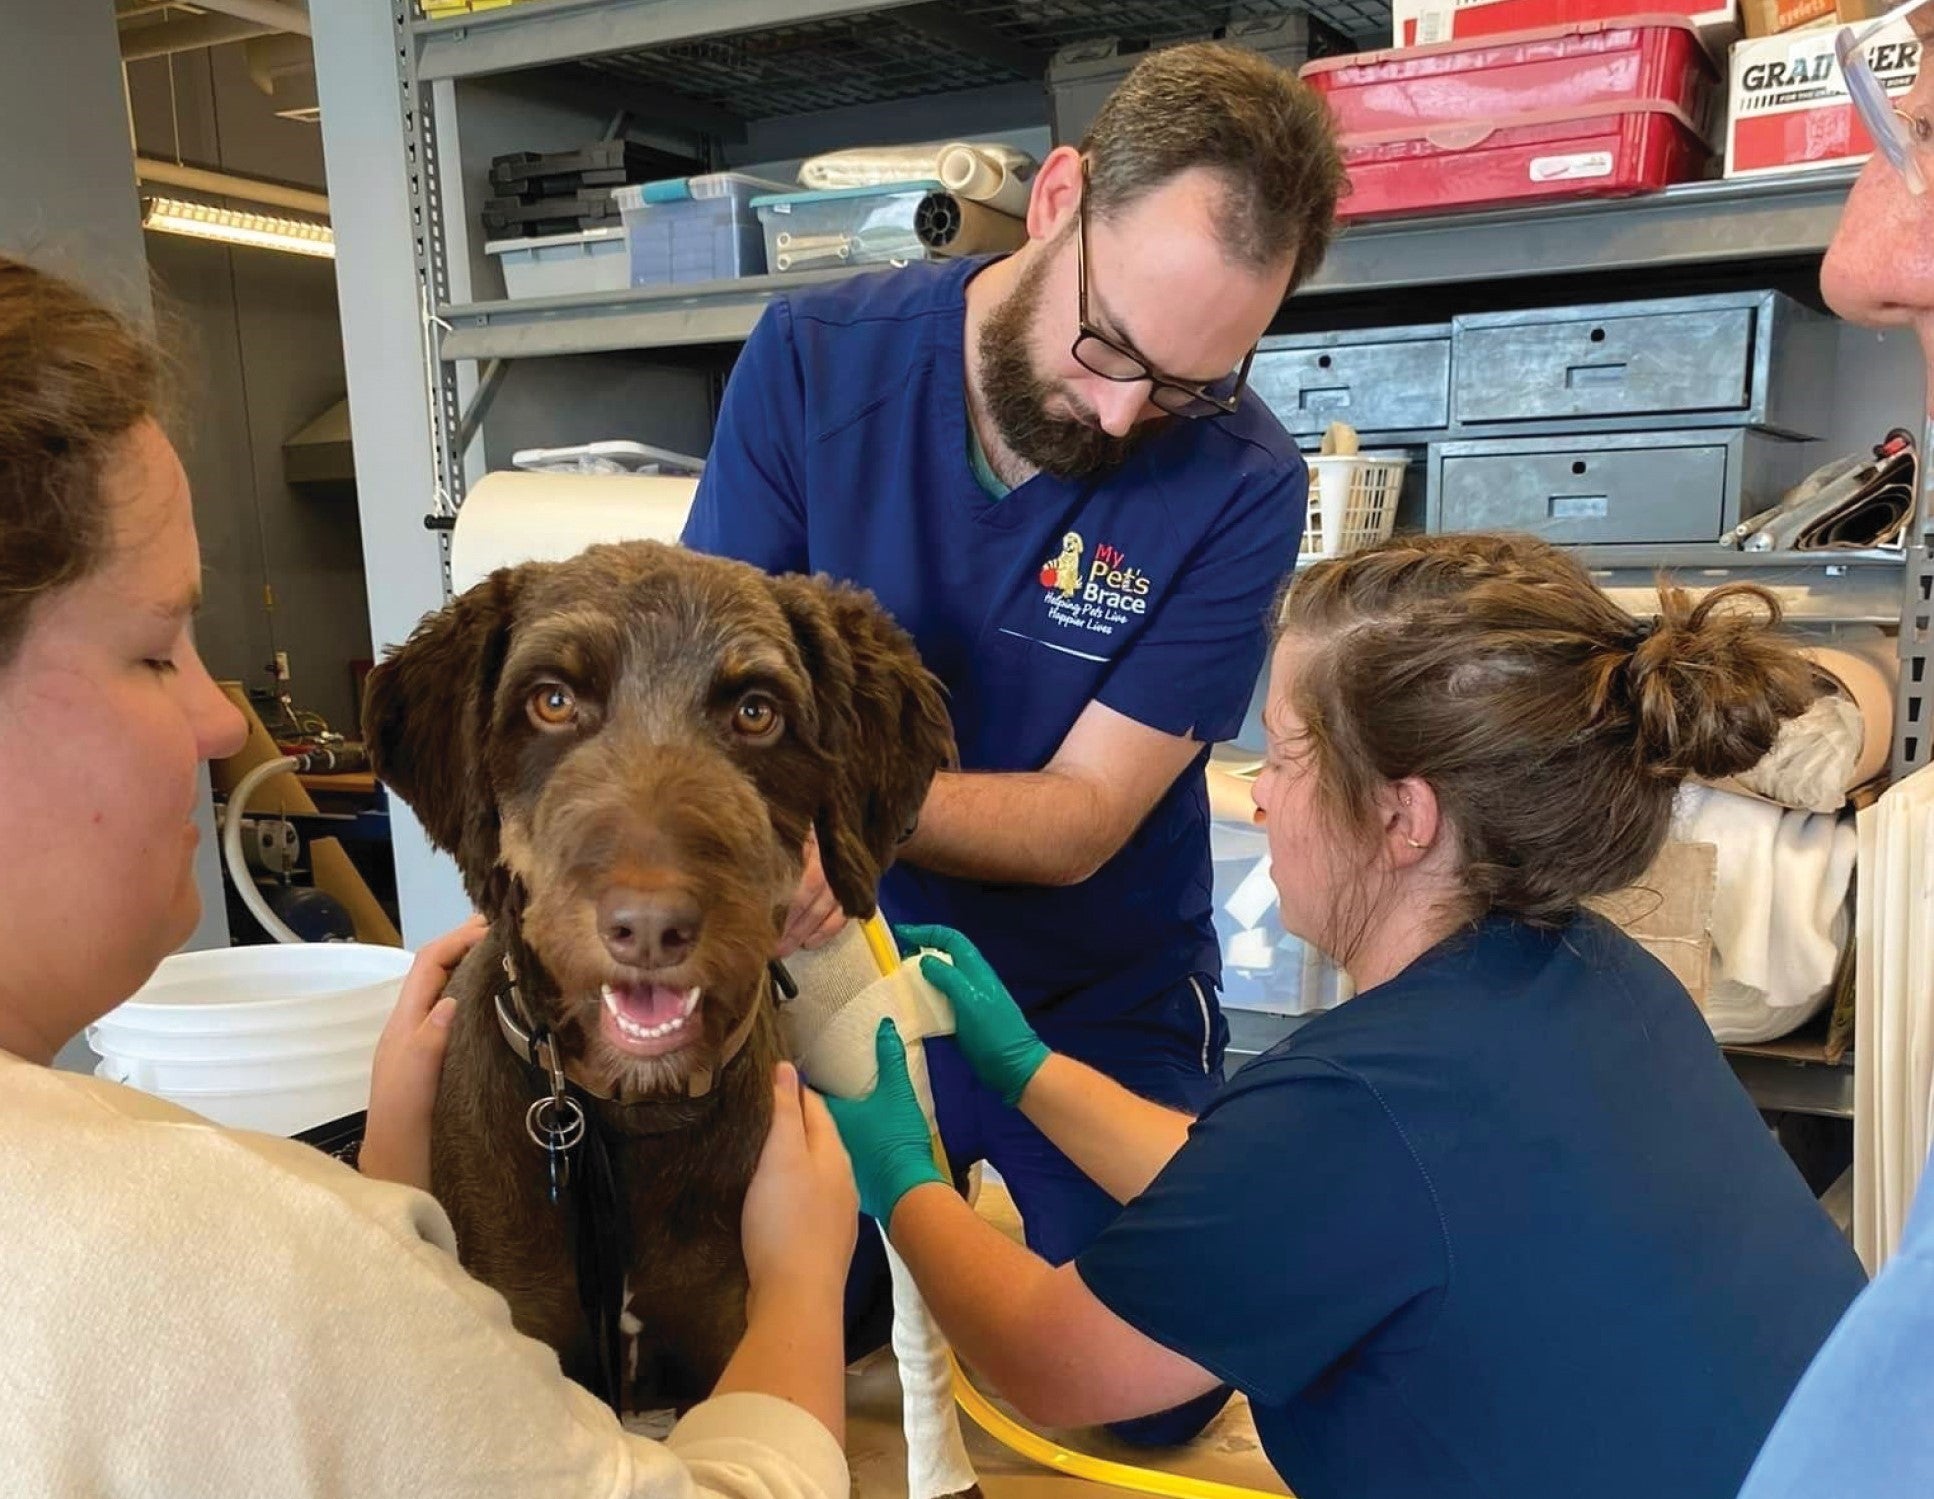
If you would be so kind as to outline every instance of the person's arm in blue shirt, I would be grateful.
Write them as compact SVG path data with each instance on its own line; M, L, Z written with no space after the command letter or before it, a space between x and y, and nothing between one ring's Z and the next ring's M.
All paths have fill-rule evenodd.
M1908 1229L1896 1254L1852 1304L1796 1387L1741 1490L1740 1499L1883 1499L1934 1494L1934 1168L1924 1171Z
M1267 610L1291 566L1300 540L1307 480L1299 463L1259 483L1232 505L1226 523L1190 558L1147 633L1117 666L1100 695L1083 710L1043 771L999 774L943 773L936 778L913 836L900 857L941 874L992 881L1065 885L1083 882L1119 851L1205 744L1230 737L1239 726L1262 664Z
M803 474L806 416L805 395L788 306L781 298L767 308L744 346L724 393L711 448L681 540L691 549L745 561L773 573L811 571Z

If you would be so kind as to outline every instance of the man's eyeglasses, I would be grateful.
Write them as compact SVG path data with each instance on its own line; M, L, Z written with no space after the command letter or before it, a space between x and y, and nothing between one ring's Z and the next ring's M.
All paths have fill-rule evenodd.
M1924 116L1911 115L1896 108L1882 80L1911 76L1922 48L1920 42L1875 42L1880 33L1917 11L1934 4L1934 0L1912 0L1860 28L1845 27L1836 35L1835 50L1856 112L1879 149L1915 195L1925 195L1934 167L1934 125Z
M1207 385L1174 379L1153 369L1144 358L1100 331L1090 322L1086 266L1087 244L1087 168L1084 160L1082 194L1077 210L1078 335L1072 346L1073 357L1089 371L1105 379L1124 383L1150 381L1150 402L1170 415L1190 419L1235 413L1256 351L1253 346L1235 372Z

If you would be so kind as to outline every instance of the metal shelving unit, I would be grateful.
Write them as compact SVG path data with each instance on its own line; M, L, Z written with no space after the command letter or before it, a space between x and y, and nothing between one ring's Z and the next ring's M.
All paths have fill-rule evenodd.
M386 458L360 485L374 636L392 642L445 597L444 538L423 528L425 510L453 515L482 452L473 442L479 412L511 361L737 343L776 294L850 273L830 272L516 303L476 299L459 127L467 91L576 105L586 117L620 102L643 118L723 141L751 122L933 94L979 97L975 91L1038 80L1056 47L1104 35L1152 42L1305 9L1331 30L1366 45L1388 36L1389 0L621 0L537 0L435 21L415 16L411 1L315 7L314 26L330 177L361 190L337 194L340 281L357 447ZM1359 225L1346 232L1295 307L1321 307L1323 298L1425 287L1657 270L1666 294L1675 271L1751 278L1825 250L1852 176L1828 173L1768 181L1695 184L1650 197ZM1640 583L1662 564L1694 583L1747 575L1832 596L1808 621L1899 620L1904 664L1896 769L1926 762L1934 732L1934 572L1924 535L1904 559L1874 555L1764 559L1706 548L1594 549L1584 559L1611 584ZM452 875L397 808L397 861L408 935L417 940L455 923L465 908Z
M1824 253L1853 177L1847 173L1824 173L1753 183L1736 181L1694 184L1646 198L1551 205L1505 212L1443 216L1356 226L1341 234L1320 273L1298 295L1298 307L1311 297L1419 286L1733 261L1784 260ZM857 268L679 287L646 288L591 297L492 302L439 308L450 329L441 343L444 359L487 359L740 341L771 298L792 288L873 270Z
M1040 78L1048 56L1060 46L1107 37L1138 43L1202 34L1213 27L1305 11L1361 45L1389 35L1389 0L1224 0L1220 4L1181 0L855 0L527 0L504 8L407 25L405 39L418 79L428 82L559 66L593 68L679 93L745 115L778 115Z

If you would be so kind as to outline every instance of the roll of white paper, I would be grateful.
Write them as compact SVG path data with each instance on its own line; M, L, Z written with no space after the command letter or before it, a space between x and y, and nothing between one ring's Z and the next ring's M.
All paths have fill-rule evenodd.
M688 477L621 475L552 474L503 471L490 473L471 488L458 516L451 543L452 588L460 594L499 567L532 560L561 561L596 543L632 540L678 543L698 482Z
M961 198L980 203L1016 218L1025 218L1030 192L1027 183L1013 173L1005 162L970 145L957 143L944 147L938 154L936 165L937 175L943 186Z

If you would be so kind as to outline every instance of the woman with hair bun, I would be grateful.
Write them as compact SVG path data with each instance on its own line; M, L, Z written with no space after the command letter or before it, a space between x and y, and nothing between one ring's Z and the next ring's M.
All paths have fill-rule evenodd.
M1684 989L1660 963L1583 903L1639 880L1666 838L1675 790L1685 778L1745 771L1814 693L1806 662L1778 636L1779 607L1763 589L1664 590L1656 619L1629 617L1563 551L1524 536L1454 535L1402 540L1306 569L1280 606L1267 704L1268 758L1254 791L1286 927L1343 964L1358 994L1243 1069L1195 1121L1160 1109L1042 1045L965 941L935 928L906 934L949 955L922 968L955 1002L959 1043L974 1069L1127 1209L1072 1265L1054 1270L988 1228L932 1173L891 1030L880 1037L881 1083L865 1101L833 1104L869 1209L888 1229L958 1348L1026 1413L1054 1425L1114 1421L1173 1405L1225 1380L1247 1392L1265 1451L1301 1499L1732 1499L1791 1388L1863 1280L1858 1262L1765 1128Z

